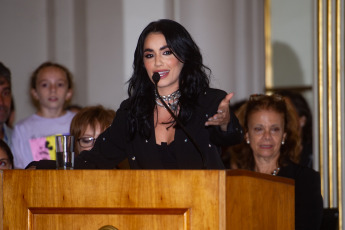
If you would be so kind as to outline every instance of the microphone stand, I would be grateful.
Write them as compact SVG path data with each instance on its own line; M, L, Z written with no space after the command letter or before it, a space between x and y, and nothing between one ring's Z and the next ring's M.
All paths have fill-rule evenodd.
M184 126L177 117L167 104L165 102L159 94L157 85L160 79L160 77L159 73L155 72L152 77L153 81L154 81L155 87L156 92L159 99L162 103L163 105L181 128L188 138L192 143L199 153L202 159L202 165L203 163L202 169L207 169L206 162L204 155L196 142L188 132L185 128Z

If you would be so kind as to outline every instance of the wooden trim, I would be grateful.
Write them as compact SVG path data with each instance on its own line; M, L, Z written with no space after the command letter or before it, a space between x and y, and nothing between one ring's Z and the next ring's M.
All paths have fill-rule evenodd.
M265 88L265 92L270 93L268 92L274 93L274 92L287 90L289 91L302 92L309 91L313 90L313 87L311 86L285 86L283 87L267 87Z

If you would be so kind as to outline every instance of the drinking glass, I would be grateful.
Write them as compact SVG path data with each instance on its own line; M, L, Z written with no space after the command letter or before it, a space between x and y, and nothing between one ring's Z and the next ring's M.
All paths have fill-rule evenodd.
M57 135L56 138L56 165L57 169L68 170L70 170L74 168L74 136L70 135Z

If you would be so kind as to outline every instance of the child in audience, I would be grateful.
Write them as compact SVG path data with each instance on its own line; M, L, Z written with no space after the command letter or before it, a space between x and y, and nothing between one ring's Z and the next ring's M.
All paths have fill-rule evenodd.
M71 121L75 114L65 109L66 104L72 97L73 92L72 87L72 76L67 68L57 63L45 62L38 67L33 73L31 77L31 95L37 108L36 113L22 120L15 125L12 137L12 149L14 156L14 162L17 168L25 168L31 161L45 159L55 159L55 135L60 134L68 134Z
M75 116L72 120L70 128L70 134L75 137L75 146L74 144L75 152L76 157L81 151L86 150L90 150L93 146L95 141L99 135L101 133L108 128L111 124L115 116L115 111L110 109L105 109L103 106L100 105L96 106L92 106L86 107L80 110Z
M74 147L75 157L77 157L81 151L86 150L90 150L93 146L98 136L103 132L111 125L113 120L115 116L115 111L111 109L107 109L100 105L95 106L90 106L82 108L73 118L70 127L70 135L73 135L75 140ZM29 164L25 169L52 169L56 167L55 161L47 160L42 160L38 161L34 161ZM126 162L122 162L122 163L118 165L118 168L129 168L126 166Z

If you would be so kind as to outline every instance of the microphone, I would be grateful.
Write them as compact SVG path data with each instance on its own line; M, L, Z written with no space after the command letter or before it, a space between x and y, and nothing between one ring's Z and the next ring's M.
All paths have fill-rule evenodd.
M159 95L160 98L160 95L158 93L157 89L157 85L160 79L160 76L158 72L155 72L152 77L153 80L156 88L157 94L158 95Z
M207 169L207 166L206 161L202 152L200 148L196 142L188 132L178 118L170 108L165 102L160 95L158 91L157 85L160 79L160 75L158 72L154 72L152 79L154 81L155 87L156 92L159 99L165 108L170 114L176 122L181 128L188 138L192 143L200 155L201 157L203 166L202 169Z

